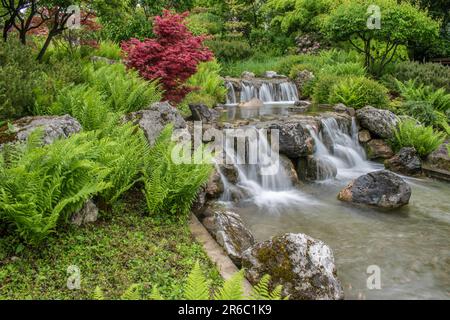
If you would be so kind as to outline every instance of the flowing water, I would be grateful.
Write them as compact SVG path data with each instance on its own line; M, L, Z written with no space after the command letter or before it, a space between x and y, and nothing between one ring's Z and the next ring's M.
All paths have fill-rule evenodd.
M293 103L299 99L297 88L294 83L287 81L279 83L274 83L269 81L260 83L258 85L249 81L241 81L239 91L240 91L239 98L232 82L226 81L225 84L228 90L226 105L235 105L235 104L249 101L254 98L257 98L261 100L265 103L282 102L289 102Z
M344 287L347 299L450 299L450 198L450 184L427 179L417 179L404 177L412 187L413 192L410 204L403 208L389 212L370 208L353 206L337 200L337 193L353 179L363 174L384 168L380 164L367 161L363 149L358 142L356 124L349 133L344 128L340 128L334 119L325 119L322 124L323 130L319 133L310 128L316 143L316 156L326 160L338 169L338 176L322 182L306 184L295 188L290 182L286 174L282 172L270 177L262 177L259 173L262 166L268 164L243 165L234 157L234 162L239 174L239 183L234 187L242 191L243 199L236 204L229 202L240 215L258 240L265 240L273 236L290 232L307 234L328 244L333 249L339 276ZM381 271L381 290L368 290L367 283L369 266L378 266ZM262 150L270 148L267 141L263 139ZM224 201L230 200L229 195L224 194ZM329 147L323 142L327 140Z

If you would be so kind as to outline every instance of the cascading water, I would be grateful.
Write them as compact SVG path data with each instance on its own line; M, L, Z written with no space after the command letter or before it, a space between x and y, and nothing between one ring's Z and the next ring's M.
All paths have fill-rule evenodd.
M232 105L237 103L241 103L249 101L254 98L257 98L261 100L265 103L280 103L278 102L293 103L299 99L298 90L294 83L286 81L281 83L263 82L253 83L249 81L243 81L239 82L240 88L240 94L236 94L235 86L231 81L226 81L225 83L228 90L227 97L227 104Z

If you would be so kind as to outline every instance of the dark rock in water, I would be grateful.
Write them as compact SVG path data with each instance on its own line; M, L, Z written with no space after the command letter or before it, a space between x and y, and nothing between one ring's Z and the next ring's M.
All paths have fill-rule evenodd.
M95 204L92 200L88 200L85 204L81 210L76 213L71 217L71 221L73 225L79 226L95 222L97 221L98 217L99 210Z
M308 154L312 153L313 145L314 145L313 140L309 132L301 122L278 122L270 125L270 130L278 130L279 134L279 145L280 153L285 155L293 159L308 155Z
M299 179L297 173L297 172L293 163L288 157L281 154L279 159L280 163L280 170L283 170L284 174L288 177L293 186L299 184Z
M370 132L367 130L361 130L358 134L358 136L359 142L364 144L369 142L372 138Z
M153 145L163 129L169 124L173 124L174 129L187 129L187 124L177 109L173 107L167 102L154 103L149 109L137 111L125 116L124 121L130 121L135 124L140 126L140 127L144 132L148 140L150 145Z
M193 121L201 121L204 123L211 123L216 122L220 115L218 111L214 109L212 109L207 106L203 104L189 104L189 107L191 111Z
M422 172L422 164L421 160L416 151L415 148L402 148L395 156L390 159L385 161L385 167L390 170L402 174L415 176L413 175L420 175Z
M429 169L436 170L441 170L446 171L450 173L450 159L449 152L447 148L450 143L450 141L448 141L443 144L436 150L427 157L426 161L426 165Z
M404 206L408 204L411 196L411 187L399 176L389 171L383 170L363 175L352 182L344 189L338 195L339 200L349 202L373 206L390 209Z
M342 287L338 279L332 250L323 242L312 238L304 234L286 234L264 242L258 243L247 250L243 253L242 264L246 271L246 277L253 284L258 283L265 274L271 275L271 286L283 285L282 295L289 296L291 300L336 300L343 299L344 295Z
M379 139L375 139L370 141L369 141L366 146L367 148L367 152L369 159L387 159L391 158L394 154L394 153L392 149L384 140Z
M369 130L371 133L378 137L385 139L391 138L396 127L398 123L398 118L395 114L388 110L377 109L370 106L366 106L356 112L357 119L359 122L362 128Z
M208 207L205 212L206 219L205 217L202 222L205 227L222 247L223 247L227 254L238 267L241 267L242 253L253 245L255 242L253 235L245 226L238 214L217 203L211 203Z
M27 117L19 119L11 123L9 126L6 124L0 128L0 145L7 143L13 143L26 141L29 135L38 128L43 129L43 135L42 140L43 144L50 144L57 139L66 138L73 134L80 132L82 128L79 122L74 118L68 115L62 116L45 116Z
M308 157L300 159L297 167L297 171L300 179L308 181L321 181L335 178L337 175L337 170L336 166L332 162L325 158L318 158L314 156L308 156Z

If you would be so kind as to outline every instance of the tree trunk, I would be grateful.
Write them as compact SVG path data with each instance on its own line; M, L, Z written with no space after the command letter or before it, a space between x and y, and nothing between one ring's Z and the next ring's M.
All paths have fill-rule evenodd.
M55 35L53 31L50 31L43 46L38 55L37 60L41 62L52 40Z

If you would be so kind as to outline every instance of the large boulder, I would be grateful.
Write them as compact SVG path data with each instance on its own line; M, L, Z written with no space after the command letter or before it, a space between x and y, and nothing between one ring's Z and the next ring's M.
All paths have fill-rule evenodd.
M224 206L218 203L211 203L205 211L204 215L206 216L202 222L205 227L223 248L227 254L238 267L241 267L242 253L249 248L256 242L252 234L245 226L240 216L236 213L228 209Z
M173 107L167 102L161 102L159 103L155 103L147 109L134 112L125 116L125 121L129 121L139 126L144 132L150 144L153 145L163 129L169 124L173 124L174 129L187 129L187 124L177 109Z
M68 114L63 116L46 116L28 117L22 118L13 122L9 125L6 124L0 128L0 145L7 143L12 143L25 141L32 132L38 128L43 129L43 144L50 144L57 139L62 138L66 138L75 133L80 132L82 128L79 122Z
M388 110L377 109L370 106L366 106L356 112L357 119L359 122L361 127L368 130L373 134L378 137L385 139L391 138L399 120L395 114Z
M363 175L352 182L344 189L338 195L339 200L343 201L389 209L401 207L408 204L412 193L411 188L401 177L389 171L383 170Z
M369 159L373 160L378 159L387 159L391 158L394 154L394 153L392 149L384 140L378 139L374 139L369 141L366 145L367 154L369 158Z
M414 176L415 175L420 175L422 172L422 163L420 157L419 157L415 148L403 148L393 157L385 161L385 165L386 169L402 174Z
M448 146L450 145L450 141L448 141L443 144L436 150L427 157L426 161L426 165L429 169L436 170L441 170L445 171L450 172L450 159Z
M257 284L266 273L271 276L272 286L283 285L283 295L288 296L293 300L334 300L343 299L344 295L341 284L337 277L337 273L332 250L323 242L312 238L304 234L286 234L264 242L258 243L244 252L242 259L242 264L246 271L246 277L253 284Z
M332 179L337 176L337 168L335 164L331 161L325 157L321 158L316 157L311 155L300 159L297 168L298 174L300 179L308 181L320 181Z
M277 122L270 124L269 129L272 130L278 130L279 134L279 149L280 153L285 155L290 158L295 159L312 153L314 148L314 142L308 130L305 125L301 122L294 121Z
M220 115L220 114L217 110L209 108L209 107L203 104L189 104L189 107L191 111L193 121L200 121L204 123L212 123L218 120Z

